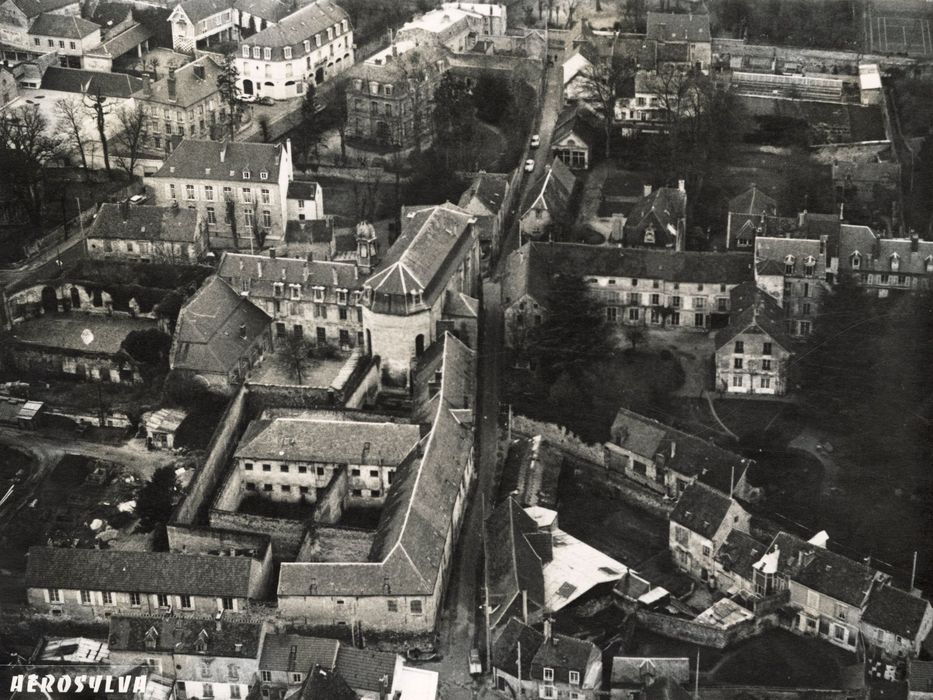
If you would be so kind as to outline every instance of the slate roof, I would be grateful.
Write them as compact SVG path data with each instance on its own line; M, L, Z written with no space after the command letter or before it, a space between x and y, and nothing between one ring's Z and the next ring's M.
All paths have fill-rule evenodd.
M900 275L928 275L927 266L933 259L933 241L916 240L917 251L913 251L911 238L881 238L865 226L842 225L840 230L839 243L839 270L853 271L852 260L856 251L860 257L859 271L888 273ZM898 270L894 272L891 265L892 257L896 254L898 262Z
M198 140L186 138L182 140L165 161L162 167L152 177L180 178L235 181L253 183L258 187L277 185L285 147L281 145L259 143ZM263 171L268 173L268 179L263 181L259 175ZM247 181L243 176L245 170L251 174Z
M664 455L663 467L689 477L693 477L724 494L728 493L734 467L735 484L739 481L747 468L749 461L739 455L696 436L676 429L624 408L619 408L610 430L612 442L654 462L658 454Z
M492 656L492 662L493 666L513 676L518 676L518 645L521 644L521 678L529 679L533 659L539 648L544 641L544 636L538 631L514 618L510 618L493 641Z
M261 298L273 298L275 294L274 284L300 285L299 300L310 301L313 297L313 287L324 287L324 303L337 303L337 289L345 289L349 291L358 290L362 284L356 265L351 263L313 260L309 261L302 258L272 257L242 253L225 252L218 267L218 275L239 290L243 280L247 280L250 296ZM285 289L283 298L290 298L291 290ZM347 304L352 304L352 298L348 295Z
M686 217L686 193L677 188L661 187L654 190L632 208L623 228L624 242L628 245L643 245L643 232L650 227L654 228L657 242L662 235L668 238L668 245L675 245L680 222Z
M685 41L692 42L711 42L709 15L696 13L680 14L653 12L648 11L647 16L647 29L646 33L649 39L667 42Z
M195 211L178 207L165 207L145 205L133 206L109 203L103 203L92 225L87 231L86 238L93 238L181 242L186 243L195 241L198 236L197 215Z
M92 21L103 29L117 25L126 20L128 15L132 16L132 5L119 2L102 2L95 8L91 17Z
M814 280L825 278L826 270L826 256L820 254L821 241L815 239L795 238L778 238L759 236L755 239L755 256L756 264L760 265L766 261L776 263L781 275L786 275L785 268L785 261L789 255L794 257L792 276L801 276L805 275L805 261L808 257L812 257L815 263L814 272L812 276ZM761 267L758 274L762 274Z
M252 559L245 557L239 557L134 551L73 549L46 547L30 547L26 575L26 587L37 588L89 589L129 592L243 597L248 597Z
M732 501L728 496L700 482L694 482L683 491L670 517L670 522L678 524L708 539L712 539L725 518L731 505Z
M544 582L542 562L526 537L539 531L536 522L526 514L519 503L510 497L495 508L485 522L490 603L495 608L491 615L491 626L497 626L523 591L527 591L530 611L541 607L544 602Z
M926 600L889 585L876 585L869 596L866 608L862 615L862 622L882 629L910 640L916 639L922 623L930 605Z
M396 654L368 649L357 649L342 643L337 653L335 670L353 689L375 692L391 689L392 687L397 658ZM383 687L382 680L385 676L385 684Z
M173 343L171 368L201 371L227 373L247 351L258 336L266 332L272 319L248 299L238 294L221 277L211 276L183 306L179 314ZM245 338L241 336L241 326L245 326Z
M574 670L580 672L581 680L585 677L589 658L593 651L597 651L597 647L591 642L555 633L551 638L542 642L533 659L533 665L558 669Z
M272 49L272 60L284 60L283 47L291 47L294 59L304 61L303 57L317 51L316 43L312 40L307 53L304 48L304 41L313 39L314 35L323 32L349 18L347 14L341 7L330 0L318 0L294 12L280 21L241 41L242 45L267 47Z
M248 622L229 617L222 618L219 631L214 619L210 617L156 616L125 616L115 615L110 617L108 641L111 651L139 651L168 652L178 654L206 654L212 657L255 659L259 657L263 636L261 622ZM199 638L206 642L206 651L198 652L195 645ZM147 634L155 640L155 650L147 646ZM148 634L154 628L156 635Z
M728 211L734 213L738 213L752 215L757 215L774 214L777 208L777 204L776 200L765 193L753 183L747 190L729 200Z
M175 7L180 7L192 22L196 24L197 22L220 12L231 9L233 3L229 0L187 0L184 2L178 3Z
M79 6L77 0L13 0L14 4L25 14L27 18L33 18L44 12L52 12L72 5Z
M92 34L100 29L99 25L75 15L67 15L55 14L46 12L38 16L29 28L29 34L33 35L80 40Z
M358 696L338 673L316 666L308 673L295 700L357 700Z
M612 688L622 685L641 685L647 679L657 680L662 679L669 679L678 684L689 683L690 677L689 658L653 657L617 657L612 658L611 679Z
M933 693L933 661L923 661L915 659L908 659L908 666L907 681L910 693Z
M399 41L395 44L398 48L398 54L389 61L376 66L372 58L357 63L345 74L352 79L358 78L364 81L375 81L394 84L397 94L408 92L409 80L416 82L430 81L440 73L442 69L438 67L438 62L442 62L445 70L451 52L444 47L431 44L416 46L413 41ZM368 94L368 87L364 87L364 94ZM354 92L351 86L350 95Z
M465 210L471 211L470 206L474 200L493 215L498 213L504 201L508 186L509 175L493 173L481 172L475 176L467 190L462 195L458 205Z
M724 346L740 334L747 332L762 332L786 350L791 351L793 347L792 337L786 332L784 311L773 297L759 288L754 282L745 282L730 290L731 308L729 325L719 330L715 336L715 346L717 350Z
M445 300L442 312L442 317L459 318L478 318L479 313L478 300L461 292L455 292L451 290L446 290L445 295Z
M259 666L260 670L307 673L309 669L316 666L331 671L335 666L340 643L336 640L312 637L295 634L268 634L264 641Z
M752 255L744 252L699 252L607 247L581 244L532 241L510 254L503 283L503 298L507 306L527 292L541 304L546 303L550 277L557 272L568 275L650 279L657 279L687 283L695 282L736 284L753 279Z
M551 164L528 191L520 210L520 219L524 217L532 208L543 208L553 213L562 213L566 211L576 183L576 178L567 166L560 159L555 157Z
M559 113L554 129L551 141L552 147L556 147L562 140L571 135L575 135L587 146L591 149L595 147L600 137L599 125L594 120L599 118L583 103L577 103L566 107Z
M169 98L169 79L167 75L161 79L151 83L148 91L144 88L137 93L134 98L152 103L169 104L174 107L186 107L200 102L218 93L217 78L221 72L220 66L208 55L174 70L174 76L176 87L175 98ZM204 78L200 78L195 75L195 66L204 67ZM238 179L241 179L241 173L238 173Z
M365 281L365 286L373 290L373 309L388 313L409 313L410 291L422 290L423 305L430 306L446 287L451 273L459 264L464 251L473 245L473 224L476 220L474 215L449 202L440 205L403 207L401 215L402 225L401 233L387 253L378 270ZM398 303L398 297L404 297L403 306Z
M43 74L40 88L44 90L79 93L84 93L106 97L128 99L143 87L143 80L126 74L93 71L49 66Z
M287 198L291 199L311 201L315 201L318 185L316 182L292 180L288 185Z
M716 558L726 570L731 572L746 580L751 581L753 576L753 565L760 560L767 550L767 546L746 533L734 529L729 534L717 552Z
M333 463L377 465L399 465L420 441L420 430L417 425L396 423L378 423L347 421L334 421L278 417L273 419L256 419L249 424L234 455L237 459L273 459Z
M464 408L463 399L473 395L475 353L449 333L444 335L441 386L434 402L436 413L429 433L422 442L421 457L414 451L398 468L381 513L368 562L342 563L283 563L278 586L278 596L387 595L432 595L439 573L453 508L472 450L472 430L455 416L455 411Z
M148 27L137 23L116 35L109 38L101 44L100 49L95 49L93 52L96 56L98 53L115 58L119 57L127 53L155 35Z

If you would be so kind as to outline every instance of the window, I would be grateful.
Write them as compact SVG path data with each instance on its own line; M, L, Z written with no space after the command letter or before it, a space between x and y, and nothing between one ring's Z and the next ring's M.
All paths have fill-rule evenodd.
M313 288L313 298L314 302L324 302L324 296L325 288L323 287L317 286Z
M48 594L49 602L56 603L61 602L61 597L59 589L48 589Z
M186 184L186 199L191 200L195 200L195 188L193 184Z
M129 598L130 596L130 603L132 607L137 607L141 605L141 599L140 594L135 592L131 592Z
M249 58L250 52L249 47L245 44L242 48L242 54L243 58Z
M40 38L36 37L35 39L34 37L34 45L37 46L41 46L41 42Z
M289 468L287 464L284 464L280 465L280 472L283 473L287 473L289 472Z
M217 222L215 208L213 207L207 207L206 209L207 217L207 221L208 225L216 225Z
M771 382L771 378L767 376L762 376L760 379L760 387L763 389L769 389Z
M287 484L284 484L280 487L282 492L286 493L290 493L291 491L291 486Z
M267 188L263 188L261 191L261 202L264 204L269 204L271 200L270 195L270 190Z
M234 606L233 599L232 597L221 597L221 610L233 610Z
M359 468L355 468L351 469L351 476L355 477L359 477L361 474L361 472Z
M266 46L263 50L263 56L264 60L271 60L271 48L267 47Z
M272 219L271 210L266 209L262 211L262 226L265 228L271 228L272 224Z
M703 545L702 548L702 553L704 557L709 557L711 553L711 547L707 545Z
M673 296L671 299L671 304L673 308L679 308L681 305L681 297L679 296Z
M802 296L805 297L809 297L810 286L809 283L804 283L802 286Z
M569 673L569 683L572 685L580 685L580 672L571 670Z
M214 197L214 188L210 185L206 185L204 188L205 196L206 201L213 201Z
M549 667L543 667L543 680L546 682L554 682L554 669Z
M175 198L176 200L176 192L175 185L174 183L170 183L168 187L169 187L169 198L174 200Z
M743 376L739 375L735 375L737 376L733 376L732 386L735 387L742 387L743 385Z
M301 683L303 677L302 673L297 672L291 674L291 682L294 683Z
M766 359L762 360L762 370L765 371L771 371L772 367L772 363L770 359Z
M728 299L721 297L717 299L717 311L720 313L724 313L728 312Z
M650 303L652 306L656 306L660 305L660 295L655 293L654 293L650 295Z
M263 464L262 467L262 471L265 472L270 472L271 470L271 465L269 464Z
M164 594L157 594L157 603L159 607L163 607L165 608L169 607L169 600L168 595Z
M292 48L287 46L283 48L283 54L285 59L288 60L292 58Z
M190 609L193 607L192 602L190 595L180 595L180 604L183 609Z
M763 349L762 353L765 355L771 355L772 353L772 343L770 342L764 342L763 345Z
M263 484L263 491L270 492L274 489L272 484Z
M793 255L787 255L784 260L785 274L790 275L794 274L795 263L795 259Z
M694 297L693 302L693 309L705 309L705 303L706 299L703 297Z
M639 321L639 308L630 308L629 310L628 317L629 321Z
M254 210L250 207L244 209L244 219L247 227L252 228L254 221Z
M735 344L734 353L737 354L743 354L744 352L744 342L742 341L736 341Z
M250 188L242 188L241 191L242 201L247 203L251 203L253 201L252 197L252 193Z
M737 358L734 358L734 369L743 369L743 358L739 357L735 357Z
M271 682L272 678L271 673L271 671L263 670L261 672L261 681L266 682Z
M802 306L802 315L806 316L811 314L811 304L809 303L804 303Z
M113 597L112 592L108 591L102 591L101 593L102 601L104 605L113 605Z
M230 684L230 694L231 700L240 700L241 696L240 684Z
M638 285L638 279L632 279L631 282L631 286L635 287L636 286Z
M419 615L423 613L422 601L417 599L410 601L410 611L412 614Z

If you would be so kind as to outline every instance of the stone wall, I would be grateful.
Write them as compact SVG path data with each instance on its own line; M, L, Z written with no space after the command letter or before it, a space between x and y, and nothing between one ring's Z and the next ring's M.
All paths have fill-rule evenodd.
M869 697L869 689L865 687L847 689L843 688L839 689L787 688L760 686L737 686L713 687L704 685L702 689L702 697L706 700L746 700L751 697L757 700L798 700L804 696L809 700L857 700Z
M252 415L258 415L265 407L300 408L311 408L335 406L337 397L335 392L328 388L291 385L261 384L247 383L249 390L248 401Z
M636 618L639 626L663 636L699 645L720 649L742 640L755 636L763 631L768 624L769 620L751 620L737 624L726 630L693 621L644 610L636 610Z
M197 528L175 525L168 525L166 529L168 538L170 551L182 553L211 553L221 550L242 550L246 549L255 550L260 555L268 543L268 537L251 533L227 530Z
M278 560L294 560L298 553L306 530L305 523L301 521L289 520L221 510L211 509L209 516L210 527L241 531L250 533L270 535L272 541L274 557Z
M313 517L314 523L333 524L338 522L342 516L347 503L349 491L347 467L342 467L335 471L329 484L318 492L318 499L316 503Z
M380 362L378 357L373 357L366 360L361 359L354 371L353 375L345 387L344 402L344 407L357 409L361 408L369 402L374 400L379 388L379 382Z
M555 446L582 459L600 466L605 466L604 450L602 445L594 445L586 443L566 428L557 424L540 422L517 414L512 417L512 430L517 433L529 437L539 435Z

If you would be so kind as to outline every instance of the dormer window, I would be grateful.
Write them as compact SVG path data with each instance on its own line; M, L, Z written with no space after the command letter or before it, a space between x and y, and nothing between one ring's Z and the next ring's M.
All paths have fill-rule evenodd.
M290 294L290 298L293 300L300 300L301 292L301 286L297 284L289 284Z
M315 43L316 47L320 47L322 43L321 36L320 34L316 34L314 38L315 38Z
M858 252L854 252L850 257L851 267L854 269L859 269L861 262L861 257Z
M653 229L650 228L645 230L644 235L644 243L649 244L655 244L655 233Z
M260 47L257 46L252 49L254 59L260 59L261 55L261 51Z
M805 273L807 276L811 276L814 274L816 261L812 256L808 256L805 261Z
M305 40L303 43L304 52L306 53L310 53L311 49L310 42L310 40Z
M892 272L897 272L899 268L899 256L897 253L893 253L890 257L890 267Z
M195 647L196 651L203 653L207 651L208 645L208 634L206 630L202 629L199 634L197 639L195 643Z
M362 298L362 292L358 291L354 291L352 298L352 305L356 306L360 305Z
M319 303L324 301L324 297L325 289L323 286L314 286L313 289L313 301Z
M263 56L264 60L271 60L272 57L271 52L271 48L267 47L266 46L263 50Z
M260 179L263 180L268 180L268 172L266 171L261 171L260 174Z
M348 300L348 289L337 289L337 300L338 304L346 305Z
M794 274L795 263L795 259L793 255L788 255L784 257L785 274L790 275Z
M284 293L284 287L283 283L279 282L275 282L273 285L273 295L276 297L282 297Z
M250 51L249 46L245 45L242 48L242 54L243 58L249 58L250 55Z
M249 170L243 170L242 173L242 177L244 180L248 180L251 178L251 174Z
M363 289L363 297L364 303L371 303L372 299L372 288L368 286Z
M420 305L422 302L422 290L412 290L410 293L411 297L411 301L412 305Z
M145 645L147 649L155 649L157 645L159 634L156 628L153 626L147 630L145 637Z
M284 58L289 61L292 57L292 47L288 46L283 48L283 52Z

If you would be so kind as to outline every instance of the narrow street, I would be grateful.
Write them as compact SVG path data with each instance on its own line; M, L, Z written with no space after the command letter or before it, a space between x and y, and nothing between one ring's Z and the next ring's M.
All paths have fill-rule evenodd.
M455 700L497 696L480 681L471 678L468 671L468 657L472 647L482 648L483 629L475 624L481 603L477 588L478 575L482 567L482 530L484 502L491 507L494 492L498 438L499 376L499 350L502 340L502 322L499 284L486 281L483 288L483 323L479 342L478 365L475 458L477 470L476 486L462 526L460 541L454 555L454 564L444 612L439 631L441 651L444 657L440 664L431 666L441 674L439 697Z

